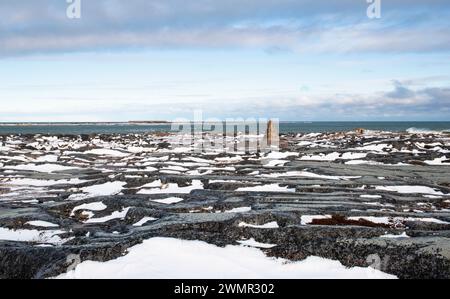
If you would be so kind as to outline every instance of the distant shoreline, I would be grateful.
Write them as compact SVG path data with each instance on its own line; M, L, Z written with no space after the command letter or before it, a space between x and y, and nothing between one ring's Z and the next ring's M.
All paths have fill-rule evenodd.
M21 126L25 127L28 126L98 126L105 126L112 125L110 126L119 125L143 125L147 126L152 125L169 125L173 122L163 121L131 121L129 122L0 122L0 126Z
M185 122L162 121L129 121L127 122L0 122L0 127L17 126L21 126L25 127L30 126L106 126L110 125L111 126L118 125L122 126L131 125L140 125L147 126L156 125L154 126L163 125L169 125L179 123L183 123ZM279 121L279 123L286 124L310 124L333 123L345 123L349 124L354 123L367 123L371 124L384 123L415 123L419 124L424 123L450 123L450 121ZM204 121L203 123L214 123L212 122Z

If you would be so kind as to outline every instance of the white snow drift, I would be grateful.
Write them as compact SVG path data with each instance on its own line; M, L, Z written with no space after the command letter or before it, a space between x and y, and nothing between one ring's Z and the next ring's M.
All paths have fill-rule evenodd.
M166 238L152 238L139 245L130 248L128 254L115 260L103 263L90 261L86 261L78 265L76 269L68 273L59 276L60 279L79 278L107 278L130 279L134 278L161 279L264 279L337 278L354 278L358 279L371 278L378 278L391 279L395 277L370 268L347 268L338 262L317 257L310 257L303 261L297 262L290 262L284 259L268 258L260 249L241 246L228 246L222 248L199 241L188 241Z

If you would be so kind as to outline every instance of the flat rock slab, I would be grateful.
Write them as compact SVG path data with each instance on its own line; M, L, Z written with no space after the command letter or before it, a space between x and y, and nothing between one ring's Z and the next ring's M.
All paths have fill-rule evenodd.
M80 262L87 260L106 261L120 257L131 247L151 237L170 237L188 240L200 240L220 246L239 245L238 241L252 238L258 242L277 245L263 250L267 255L298 261L312 255L337 260L346 266L373 267L401 278L450 278L450 160L450 137L440 134L410 134L371 132L366 134L340 133L313 135L292 134L281 136L283 146L282 153L230 153L224 154L196 153L175 148L168 135L150 134L71 136L16 135L1 136L3 149L0 155L0 278L48 278L66 272Z

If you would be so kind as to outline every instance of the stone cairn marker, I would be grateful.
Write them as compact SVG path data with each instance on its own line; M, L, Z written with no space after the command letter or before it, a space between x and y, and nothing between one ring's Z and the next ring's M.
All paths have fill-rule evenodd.
M266 134L267 144L269 147L272 146L272 143L274 131L273 125L274 125L272 120L269 120L268 122Z

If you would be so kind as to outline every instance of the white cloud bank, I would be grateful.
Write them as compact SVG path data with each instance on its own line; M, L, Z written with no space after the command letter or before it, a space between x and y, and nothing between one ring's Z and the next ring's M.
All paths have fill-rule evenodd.
M343 0L339 1L285 0L212 1L208 0L188 1L174 0L84 1L82 7L82 19L72 20L65 17L66 1L33 1L0 1L0 55L6 56L27 54L115 49L154 48L226 48L231 47L304 52L415 52L448 51L450 47L449 12L441 8L448 6L448 2L437 0L424 2L395 0L383 4L383 17L379 22L366 18L367 4L363 1Z

